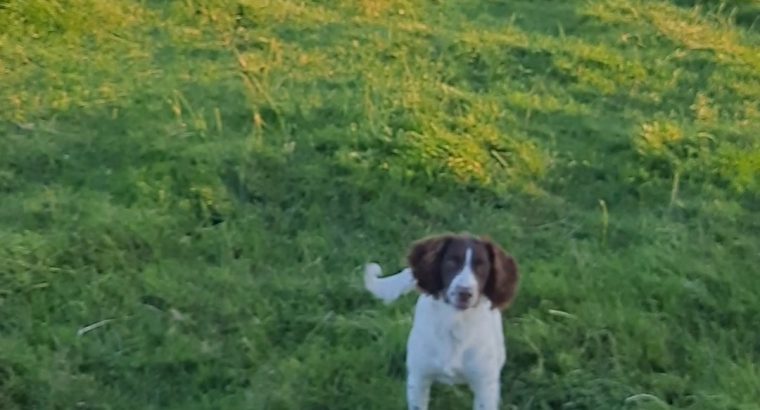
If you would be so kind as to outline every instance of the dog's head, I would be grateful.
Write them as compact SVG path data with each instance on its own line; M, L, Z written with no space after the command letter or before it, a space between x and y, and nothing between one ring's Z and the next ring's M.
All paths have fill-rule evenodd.
M420 289L436 298L441 298L456 309L463 310L476 306L483 296L491 301L493 308L504 309L511 303L515 295L519 279L517 264L500 246L487 238L480 238L469 235L451 235L447 234L429 237L416 242L412 246L408 256L408 262Z

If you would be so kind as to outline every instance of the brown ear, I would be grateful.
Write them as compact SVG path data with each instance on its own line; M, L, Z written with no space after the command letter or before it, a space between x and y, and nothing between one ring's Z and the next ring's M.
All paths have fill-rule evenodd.
M491 264L491 270L487 281L484 290L485 295L490 299L494 308L503 309L507 308L511 303L515 297L519 280L518 268L514 259L509 255L498 245L486 238L484 241L488 250Z
M443 281L440 271L440 260L443 253L451 238L448 234L423 239L418 241L413 244L407 258L407 261L417 282L418 287L423 291L436 297L439 292L443 290Z

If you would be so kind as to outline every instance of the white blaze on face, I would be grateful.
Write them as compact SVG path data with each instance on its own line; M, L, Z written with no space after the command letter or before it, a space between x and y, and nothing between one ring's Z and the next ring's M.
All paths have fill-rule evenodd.
M478 294L479 290L478 282L473 270L472 261L473 252L471 247L468 247L465 254L465 260L461 270L456 275L450 284L447 290L447 298L451 301L456 301L458 298L457 294L463 291L468 292L472 295L469 301L470 306L474 305L477 301L479 296Z

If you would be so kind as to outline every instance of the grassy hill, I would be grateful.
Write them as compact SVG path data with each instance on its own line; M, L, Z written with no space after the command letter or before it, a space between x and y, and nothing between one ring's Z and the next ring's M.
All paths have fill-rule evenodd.
M373 259L390 271L401 267L408 242L430 233L465 230L492 236L518 258L523 274L520 296L504 318L510 359L503 375L504 409L759 409L760 397L760 3L621 0L455 1L368 0L302 1L3 0L0 9L0 409L403 409L404 350L414 296L387 307L370 299L361 286L359 265ZM467 388L434 388L433 409L462 409L471 405Z

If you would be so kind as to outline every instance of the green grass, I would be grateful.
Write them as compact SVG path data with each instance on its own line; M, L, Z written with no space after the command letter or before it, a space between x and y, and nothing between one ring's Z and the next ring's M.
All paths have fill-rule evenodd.
M516 256L524 275L519 297L504 318L510 360L503 374L504 409L760 409L760 3L754 0L718 2L621 0L472 2L391 0L298 1L0 0L0 409L403 409L404 345L411 322L412 295L388 307L370 299L361 286L359 266L376 259L389 271L400 268L408 242L430 233L466 230L490 235ZM462 409L471 405L467 388L435 387L433 409Z

